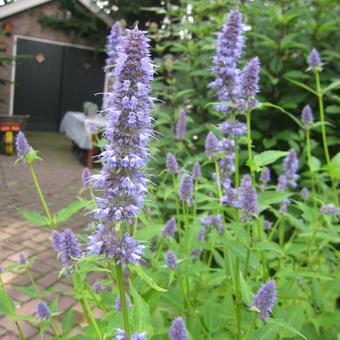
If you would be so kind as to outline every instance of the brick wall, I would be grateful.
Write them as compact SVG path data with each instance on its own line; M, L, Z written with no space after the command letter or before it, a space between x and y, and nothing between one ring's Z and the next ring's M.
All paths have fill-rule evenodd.
M6 22L10 22L13 26L13 30L10 36L1 37L1 47L6 50L0 54L12 55L14 42L14 35L19 35L56 41L68 43L73 43L86 46L90 46L88 42L83 40L73 41L64 32L49 28L43 27L38 23L39 19L43 14L50 15L62 15L62 11L60 9L58 0L56 0L51 2L17 14L0 21L0 25ZM10 97L11 87L9 82L5 85L0 87L0 97L2 101L0 101L0 115L9 114L10 108ZM5 67L0 69L1 73L1 78L9 80L11 79L11 73L12 69L11 64L7 64Z

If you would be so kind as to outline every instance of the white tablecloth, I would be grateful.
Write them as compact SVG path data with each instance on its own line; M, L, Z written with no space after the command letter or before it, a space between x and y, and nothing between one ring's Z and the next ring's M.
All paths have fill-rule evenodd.
M91 132L99 128L105 127L106 123L105 119L98 116L94 117L86 117L83 112L77 112L69 111L65 113L60 126L60 132L63 133L77 145L82 149L92 149L91 136Z

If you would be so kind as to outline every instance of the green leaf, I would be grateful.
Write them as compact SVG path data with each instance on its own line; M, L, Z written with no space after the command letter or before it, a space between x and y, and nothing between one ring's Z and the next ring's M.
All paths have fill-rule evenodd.
M277 160L287 155L288 153L289 152L274 150L267 150L269 151L265 151L254 156L254 160L256 164L258 167L262 167L266 165L274 163Z
M280 320L270 319L268 322L275 325L279 326L279 327L284 329L290 332L303 338L304 339L308 339L305 336L293 327L288 324L283 320Z
M143 270L141 266L129 266L130 270L134 272L144 281L152 288L156 290L156 291L163 292L167 291L166 289L162 288L155 283L152 278L147 275Z
M285 79L294 84L314 94L315 95L317 95L317 92L315 90L308 86L296 80L292 79L286 77Z
M256 242L255 249L262 252L265 252L271 255L277 254L281 257L285 257L286 255L276 243L266 241L262 241L257 243Z
M259 210L262 211L269 207L271 205L275 204L280 203L285 199L291 196L292 194L293 193L282 192L270 191L266 191L264 192L260 192L258 196L259 206Z
M27 287L22 286L20 287L16 287L16 289L20 291L29 297L37 297L37 293L34 289Z
M27 221L33 225L38 226L44 226L49 225L49 221L48 221L47 217L46 217L35 211L30 211L19 208L17 210L20 215Z
M302 129L304 128L304 127L300 121L300 120L296 118L293 114L287 111L281 107L277 105L275 105L269 102L264 102L266 103L261 103L261 104L260 108L264 108L269 107L274 108L282 112L288 116Z
M332 82L330 85L323 89L323 92L324 94L334 89L340 88L340 80L335 80L337 81Z
M245 280L241 271L239 272L240 278L241 294L243 302L248 306L249 306L252 304L253 298L253 294L248 284Z
M63 333L67 334L68 333L72 330L73 324L73 318L74 312L71 308L65 315L62 320L62 327Z
M133 299L133 310L131 314L131 322L133 326L135 332L146 332L151 339L153 333L153 329L151 324L151 320L149 306L144 300L137 292L131 283L130 288L131 295Z
M77 201L73 202L66 207L62 209L56 214L55 219L56 223L64 222L68 220L80 210L84 208L89 206L92 202L93 201L87 200L82 199Z

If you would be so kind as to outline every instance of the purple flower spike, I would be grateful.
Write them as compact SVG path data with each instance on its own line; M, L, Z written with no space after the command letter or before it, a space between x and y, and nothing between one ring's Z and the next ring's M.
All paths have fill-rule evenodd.
M89 168L88 167L84 167L86 168L83 168L82 174L81 179L82 177L82 183L84 187L89 187L89 185L91 178L91 172Z
M23 265L27 264L27 260L26 256L22 253L19 253L19 264Z
M279 177L278 185L277 187L277 191L281 192L285 191L287 187L296 188L297 185L296 180L298 179L297 170L298 172L299 163L295 149L291 149L288 154L287 156L284 160L284 174Z
M263 229L266 230L271 230L272 228L273 223L267 220L264 220L263 225Z
M246 124L243 123L237 120L231 121L233 120L229 120L219 124L219 127L222 132L222 133L230 135L236 138L236 137L240 137L245 135L247 131Z
M50 310L47 304L41 301L37 303L37 319L41 321L44 321L50 318L51 312L50 314Z
M169 250L166 254L166 260L165 258L166 266L171 269L175 269L177 265L177 259L175 253Z
M308 105L306 105L303 109L301 115L301 119L302 123L306 126L313 124L314 120L313 113L311 107Z
M324 214L332 216L336 216L336 215L340 214L340 208L338 208L332 204L325 204L320 208L320 212Z
M131 334L130 340L146 340L146 333L136 333L132 335ZM117 334L114 340L126 340L125 333L125 331L121 329L117 329Z
M182 317L177 317L177 318L173 320L169 333L169 336L171 340L188 340L188 335L185 323Z
M136 29L127 30L127 35L121 38L118 50L118 57L114 72L115 82L108 99L109 104L106 113L107 125L103 135L109 141L100 156L103 166L100 174L93 176L93 185L101 191L100 197L97 197L97 206L94 217L104 223L121 222L132 223L144 205L144 198L147 192L147 185L148 181L142 169L146 166L149 154L147 147L149 141L152 136L150 111L153 106L153 99L150 95L150 83L153 78L153 65L150 58L149 41L145 36L144 32Z
M81 250L80 247L79 242L76 236L70 229L66 229L62 234L62 236L60 240L60 244L61 260L64 266L70 266L73 262L74 259L80 258L81 254Z
M126 233L125 232L121 240L118 236L115 229L111 228L107 228L103 225L98 225L96 231L93 235L89 236L89 241L87 245L88 253L90 255L99 255L103 254L108 258L114 258L117 263L122 263L125 268L128 263L138 264L142 261L142 257L144 252L144 248L141 244Z
M318 52L315 48L313 48L310 53L308 57L308 62L310 69L321 68L322 64L320 56Z
M93 291L97 293L104 290L105 288L103 284L99 281L97 281L93 283L92 287Z
M213 132L209 132L205 140L205 153L209 159L213 158L216 154L218 151L218 140L216 136Z
M176 139L179 140L183 140L185 136L187 119L187 109L185 108L180 111L179 116L176 127Z
M260 175L261 188L262 190L266 189L267 185L271 178L271 172L269 167L263 167L263 168Z
M192 176L188 175L189 174L184 174L181 181L179 188L179 196L180 200L185 202L188 204L190 204L192 198L193 190L193 180Z
M23 157L30 152L30 147L26 138L25 134L21 131L20 130L16 136L16 138L15 143L17 155L19 158Z
M59 252L61 249L61 245L62 233L57 231L53 231L51 237L51 241L53 249L57 252Z
M115 309L117 312L121 312L122 310L122 305L120 296L117 296L115 304ZM132 306L131 300L129 296L127 295L129 294L125 294L126 298L126 304L128 308L131 308Z
M307 187L303 187L300 193L302 198L305 200L306 200L310 197L310 193Z
M256 94L259 90L259 77L260 65L259 60L256 56L248 62L242 71L240 78L239 92L240 102L240 110L243 111L256 108L257 102L255 98Z
M239 192L240 192L240 207L242 211L242 220L247 221L249 221L251 217L256 216L257 216L259 212L258 207L258 200L256 191L252 185L251 179L250 175L245 175L242 179Z
M201 177L202 176L200 163L197 161L196 161L193 166L192 171L192 175L194 179L197 179Z
M230 103L232 104L236 96L237 80L239 71L236 66L237 62L241 56L244 43L242 19L241 13L237 10L233 10L229 13L227 22L217 36L217 44L216 53L213 59L213 63L212 72L215 77L215 81L210 84L210 87L216 90L218 95L218 100L223 103L216 106L217 111L228 112L230 109Z
M176 158L172 153L167 153L166 160L166 167L168 171L174 174L176 174L177 173L179 168L178 165Z
M121 36L121 26L119 22L115 22L112 27L110 33L107 37L107 41L106 45L108 57L106 60L106 65L109 66L113 66L116 62L116 60L118 56L118 46L120 42Z
M176 230L177 225L176 221L177 220L173 217L166 222L161 233L162 236L174 237Z
M253 306L257 308L260 312L259 317L260 320L266 320L269 318L272 311L273 306L276 301L276 296L277 294L276 289L276 285L274 280L270 280L263 285L261 287L256 294L253 300Z

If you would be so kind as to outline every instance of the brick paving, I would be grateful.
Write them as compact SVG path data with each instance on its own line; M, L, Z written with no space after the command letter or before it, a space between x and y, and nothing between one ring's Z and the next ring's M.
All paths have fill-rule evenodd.
M18 253L22 252L28 257L37 257L30 267L32 274L41 290L53 287L63 292L59 296L59 313L72 308L79 312L79 307L67 294L71 289L69 280L57 278L60 265L50 244L50 230L43 227L34 227L22 219L17 212L16 208L20 207L29 210L34 210L42 212L34 185L26 164L22 163L15 164L16 156L6 156L0 154L0 266L5 267L18 261ZM26 134L32 146L36 149L43 160L35 162L36 171L50 209L54 213L69 204L76 198L81 186L80 178L83 167L73 154L71 150L71 142L61 135L56 133L35 132ZM19 291L16 287L21 286L31 287L27 275L14 272L4 272L1 277L6 286L7 290L15 303L18 315L25 315L36 316L36 300L29 297ZM0 316L0 340L19 339L14 323L7 318ZM90 217L79 214L66 223L60 224L61 229L67 227L77 231L86 227ZM21 324L27 339L41 339L37 328L21 320ZM46 334L43 339L50 339L50 335ZM50 298L55 298L56 294L52 294Z

